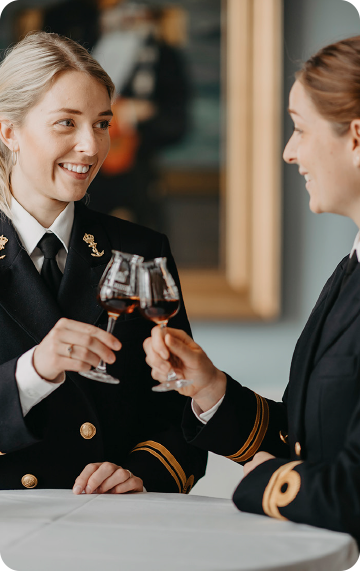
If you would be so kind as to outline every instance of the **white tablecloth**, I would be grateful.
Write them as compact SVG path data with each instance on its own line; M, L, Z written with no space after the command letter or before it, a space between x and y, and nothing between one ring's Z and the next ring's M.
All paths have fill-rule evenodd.
M358 558L356 542L348 535L239 512L229 500L175 494L89 495L74 496L69 490L0 491L0 553L7 566L18 571L198 571L287 570L338 571L352 567Z

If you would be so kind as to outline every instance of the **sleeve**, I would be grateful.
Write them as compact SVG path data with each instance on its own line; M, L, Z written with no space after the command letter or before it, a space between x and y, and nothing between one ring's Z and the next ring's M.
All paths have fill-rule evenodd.
M21 404L18 387L16 382L15 373L19 357L15 357L9 361L0 365L0 401L1 405L0 426L0 450L2 454L15 451L32 445L39 442L40 438L36 431L24 417Z
M278 458L267 461L257 467L242 480L235 492L233 499L237 507L243 511L267 515L282 520L286 519L299 523L303 523L351 534L360 543L360 439L360 403L352 416L344 447L332 462L288 461Z
M34 368L32 360L34 351L36 347L34 347L18 358L15 374L23 416L26 416L30 409L52 393L55 390L65 381L65 373L63 376L63 381L59 383L53 383L47 381L38 375Z
M168 492L189 493L194 484L205 474L207 459L207 452L187 442L184 438L181 427L181 421L184 408L188 402L191 407L191 400L173 391L160 394L149 391L147 407L148 416L143 419L144 431L146 437L136 444L126 460L126 468L143 479L145 489L150 492ZM191 335L191 331L183 301L178 273L167 238L163 236L161 256L167 256L167 266L178 287L181 298L180 311L170 321L171 326L182 329ZM149 367L145 364L147 369L149 375ZM156 427L154 424L156 418Z
M197 418L203 423L201 424L207 424L208 421L214 416L224 399L224 395L212 408L204 412L198 414L196 410L196 404L194 400L192 400L191 404L192 410L196 417Z
M245 387L227 375L227 386L225 396L216 413L205 425L193 414L190 401L185 407L182 426L185 438L187 442L204 449L226 457L238 463L242 464L248 461L260 450L266 451L276 456L287 458L290 454L290 449L286 443L287 425L286 405L266 399Z

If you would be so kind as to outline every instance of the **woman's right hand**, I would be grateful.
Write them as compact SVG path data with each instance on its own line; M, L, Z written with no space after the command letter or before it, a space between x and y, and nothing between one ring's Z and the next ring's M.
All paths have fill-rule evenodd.
M98 365L101 359L109 364L114 363L116 358L114 351L118 351L121 347L121 343L113 335L94 326L65 318L61 318L36 348L33 357L33 364L36 371L43 379L54 382L61 382L64 371L87 371Z
M162 329L158 326L152 329L151 337L145 340L144 347L146 354L146 361L152 369L152 378L164 383L167 379L167 374L173 369L180 378L191 379L193 383L178 390L178 392L192 398L199 407L199 412L205 412L214 406L226 392L226 375L215 367L201 347L189 336L184 331L171 328Z

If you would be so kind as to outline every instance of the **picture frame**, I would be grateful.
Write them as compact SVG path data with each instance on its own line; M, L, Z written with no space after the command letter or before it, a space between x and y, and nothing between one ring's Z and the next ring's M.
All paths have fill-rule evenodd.
M224 64L223 92L226 111L225 142L225 165L221 174L221 263L217 269L180 269L180 276L186 306L190 319L227 320L273 320L280 314L281 250L282 122L283 99L282 95L283 77L283 0L224 0L223 60Z

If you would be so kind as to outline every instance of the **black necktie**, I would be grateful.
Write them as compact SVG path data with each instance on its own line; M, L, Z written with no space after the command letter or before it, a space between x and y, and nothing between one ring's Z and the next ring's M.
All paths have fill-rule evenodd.
M349 279L351 275L354 271L358 264L357 252L355 251L354 250L353 254L348 260L345 267L345 272L343 277L342 280L340 288L340 292L342 291Z
M41 271L41 275L52 294L56 298L59 290L62 274L56 262L56 256L59 250L62 246L62 244L55 234L51 233L46 233L42 238L37 245L44 255L44 262Z

